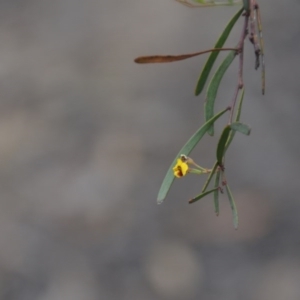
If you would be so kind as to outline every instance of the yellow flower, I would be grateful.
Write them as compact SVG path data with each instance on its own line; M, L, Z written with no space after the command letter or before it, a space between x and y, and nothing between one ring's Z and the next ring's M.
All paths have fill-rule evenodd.
M174 176L177 176L175 177L180 178L186 175L188 171L189 168L187 163L180 158L179 159L178 157L177 162L174 168L173 167Z

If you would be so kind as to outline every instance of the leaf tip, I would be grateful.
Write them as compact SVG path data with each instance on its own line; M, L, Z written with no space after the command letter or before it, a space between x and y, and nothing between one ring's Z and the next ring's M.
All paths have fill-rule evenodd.
M238 216L236 215L233 221L233 224L236 231L238 228L238 222L239 224Z
M210 136L214 136L214 128L212 127L207 131Z
M198 85L197 85L194 92L195 96L199 96L202 90L198 88Z
M157 200L157 204L160 205L163 203L164 199L165 198L162 198L158 197Z

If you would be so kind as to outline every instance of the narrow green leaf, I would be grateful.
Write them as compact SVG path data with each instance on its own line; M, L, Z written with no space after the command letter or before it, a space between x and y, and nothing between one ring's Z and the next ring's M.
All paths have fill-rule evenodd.
M207 179L202 189L202 193L205 192L205 191L207 188L212 178L213 177L218 166L218 164L216 161L215 163L212 170Z
M241 95L238 102L237 111L236 115L235 122L238 122L240 119L242 107L244 96L245 91L244 86L241 91Z
M215 178L215 185L214 187L218 189L214 192L214 202L215 212L218 217L219 213L219 185L221 170L218 170Z
M246 135L250 135L251 131L251 128L247 125L239 122L235 122L230 125L231 129L235 131L238 131Z
M212 78L207 89L205 104L205 119L208 120L214 115L214 107L215 101L220 83L226 71L233 61L237 54L237 52L235 51L230 51L230 52L221 64ZM212 137L214 134L214 126L212 125L208 131L208 132Z
M198 96L202 91L204 87L210 72L213 66L213 65L217 58L219 54L219 52L212 52L209 56L203 68L197 83L195 91L195 95ZM245 8L241 8L234 16L229 22L228 24L219 38L214 47L215 48L222 48L228 37L232 29L236 22L239 18L244 9Z
M214 189L207 191L203 193L202 193L194 198L190 200L189 201L190 204L195 202L201 199L207 195L211 193L216 191L218 188L216 189L215 187Z
M161 204L165 198L174 180L173 168L178 158L181 154L189 155L190 153L198 143L207 131L210 126L229 109L227 108L217 114L212 118L202 125L203 126L194 133L194 134L182 148L179 152L178 154L169 168L160 188L158 195L157 202L159 204Z
M220 137L217 147L217 153L216 151L217 161L220 166L222 163L223 157L225 153L226 148L225 147L227 141L231 130L231 128L228 124L223 130L223 131Z
M233 224L235 229L239 228L238 227L238 215L236 205L234 200L230 189L227 183L226 185L226 189L228 197L232 211L233 217Z
M239 99L236 113L235 122L238 122L240 119L242 107L244 96L245 89L243 88L241 91L241 95ZM235 135L236 130L235 132L233 129L230 133L229 137L227 143L226 141L225 152L226 152L232 141Z

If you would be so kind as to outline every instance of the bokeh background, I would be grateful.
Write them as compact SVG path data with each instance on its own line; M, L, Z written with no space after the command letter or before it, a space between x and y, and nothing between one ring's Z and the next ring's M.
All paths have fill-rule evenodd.
M265 300L300 299L300 232L299 169L300 85L299 32L300 1L292 0L279 1L261 0L267 69L267 89L264 98L260 91L260 72L254 71L254 58L252 47L247 42L245 70L246 93L242 120L253 128L250 137L237 134L227 157L227 178L236 200L240 218L239 230L234 231L227 197L221 198L221 213L219 217L214 216L212 198L208 197L193 205L188 205L187 200L199 192L205 178L190 176L176 181L163 205L156 205L156 197L165 172L184 143L203 122L204 96L195 97L192 92L206 56L166 65L135 65L132 59L141 55L190 53L212 47L227 22L236 11L238 7L195 9L187 8L172 0L115 1L93 0L2 0L0 4L0 277L0 299L10 300L90 300L101 299L186 300L190 299L223 300ZM217 138L205 137L191 155L200 164L209 168L214 161ZM235 63L225 77L218 95L216 111L228 106L236 84L237 68ZM229 38L227 45L235 45L239 35L242 20ZM223 118L217 127L220 131L227 118Z

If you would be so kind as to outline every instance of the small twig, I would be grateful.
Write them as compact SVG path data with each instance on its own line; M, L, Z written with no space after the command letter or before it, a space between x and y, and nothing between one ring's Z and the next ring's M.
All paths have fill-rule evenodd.
M250 35L249 39L251 43L252 43L254 47L255 57L255 69L257 70L260 64L260 54L261 50L260 49L256 32L255 23L256 16L255 13L255 7L254 0L250 0Z
M243 74L244 54L244 42L246 37L248 33L249 15L248 11L247 13L246 11L245 16L244 25L238 45L239 53L239 62L238 81L237 88L236 88L232 102L230 106L230 110L229 123L230 125L232 122L233 116L235 108L237 98L239 91L243 88L244 84L243 79Z
M226 177L224 172L225 171L221 172L221 184L222 186L226 186L227 184L227 182Z
M262 33L262 23L261 18L260 11L258 3L254 0L254 8L256 12L257 26L259 34L260 52L261 59L262 65L262 75L261 73L262 79L262 93L264 96L265 90L265 68L264 49L264 45Z

